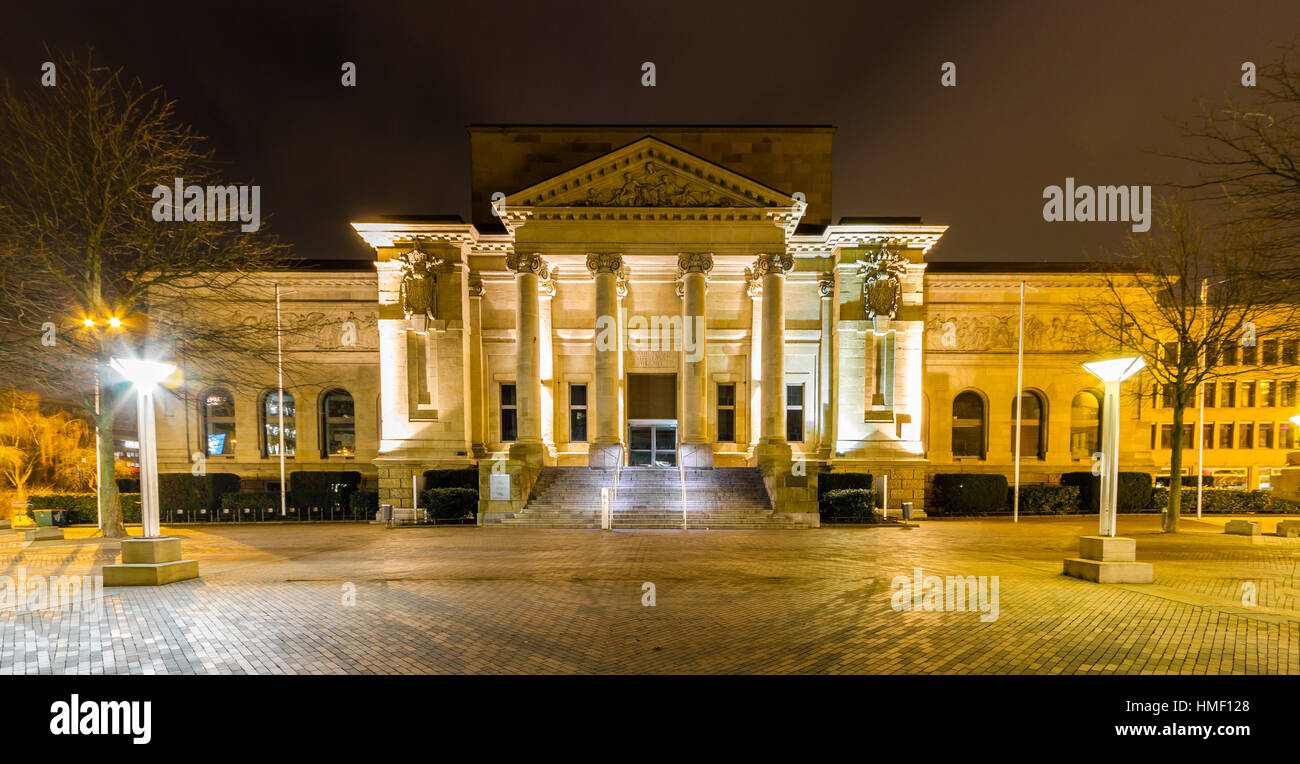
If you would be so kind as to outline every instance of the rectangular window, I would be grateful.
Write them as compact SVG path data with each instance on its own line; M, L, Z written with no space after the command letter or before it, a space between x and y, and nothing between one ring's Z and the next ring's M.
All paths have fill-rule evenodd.
M1215 447L1214 432L1214 426L1211 422L1202 426L1202 446L1206 449L1212 449Z
M1240 394L1241 406L1249 408L1256 405L1255 382L1240 382Z
M1284 365L1295 365L1300 363L1300 340L1292 339L1287 339L1282 341L1281 348L1281 360Z
M1289 422L1280 422L1279 427L1278 439L1280 448L1290 449L1294 449L1295 445L1295 427Z
M1238 428L1238 447L1245 449L1254 448L1254 427L1253 423L1239 423Z
M1162 387L1161 400L1160 407L1167 408L1172 408L1173 404L1173 400L1174 386L1171 384L1164 384Z
M717 442L736 443L736 416L735 395L736 385L733 383L717 384Z
M569 415L570 437L570 442L586 442L588 438L587 429L588 421L587 398L587 384L570 384L570 411Z
M1219 425L1219 447L1225 449L1232 449L1234 446L1234 423L1223 423Z
M1164 449L1172 449L1172 440L1173 424L1164 424L1160 426L1160 435L1159 448Z
M1228 366L1233 366L1237 365L1237 353L1238 347L1236 343L1232 341L1227 341L1222 344L1219 360L1221 365Z
M1221 392L1220 395L1219 407L1231 408L1236 406L1236 382L1227 381L1220 383Z
M1278 340L1274 339L1266 339L1261 342L1262 352L1261 350L1263 365L1276 365L1278 362Z
M1281 407L1293 407L1296 403L1296 380L1282 381L1279 386L1280 395L1279 395Z
M1258 402L1261 407L1275 407L1277 403L1276 396L1277 383L1270 381L1260 381L1258 384Z
M798 443L804 441L804 385L787 385L786 420L786 440L791 443Z
M1172 366L1177 364L1178 354L1178 344L1175 342L1168 342L1163 344L1163 355L1165 363Z
M1216 383L1212 382L1208 382L1203 385L1203 390L1204 406L1207 408L1214 408L1215 406Z
M1241 362L1243 366L1250 366L1257 365L1258 353L1258 347L1255 345L1244 345L1241 350Z
M1273 423L1268 422L1257 424L1257 447L1270 449L1274 447L1274 428Z
M500 400L501 436L502 442L512 442L517 440L518 434L518 417L516 391L516 385L512 383L501 383L500 388Z

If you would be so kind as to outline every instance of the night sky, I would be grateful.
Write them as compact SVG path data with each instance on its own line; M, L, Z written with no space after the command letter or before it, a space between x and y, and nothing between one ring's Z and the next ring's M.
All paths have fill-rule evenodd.
M952 227L931 260L1090 260L1128 233L1128 224L1045 223L1042 190L1073 175L1081 184L1159 184L1193 178L1194 167L1158 154L1187 149L1180 126L1198 114L1198 102L1241 96L1241 62L1272 62L1300 31L1300 2L865 2L551 2L197 4L198 14L177 3L75 4L6 0L0 14L0 76L19 83L37 83L45 47L82 53L92 45L97 59L165 88L179 102L180 116L210 140L233 181L262 184L262 208L270 229L308 258L368 258L373 253L350 232L349 221L386 213L457 213L469 219L470 182L467 125L472 123L655 124L830 124L836 126L833 217L915 215ZM358 87L340 86L342 61L358 64ZM957 63L957 88L940 87L940 65ZM640 86L642 61L656 62L658 86Z

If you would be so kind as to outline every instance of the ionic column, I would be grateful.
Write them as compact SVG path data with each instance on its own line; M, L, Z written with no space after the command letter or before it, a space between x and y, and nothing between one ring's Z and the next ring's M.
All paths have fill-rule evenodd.
M834 349L833 335L836 282L836 275L834 270L823 275L819 282L820 307L821 313L821 337L819 351L819 391L820 435L819 456L824 459L828 459L834 455L835 431L835 416L834 403L836 392L833 355Z
M595 327L595 376L594 385L595 401L594 435L589 451L589 467L604 469L612 468L621 456L621 430L619 422L619 340L618 281L623 268L622 256L618 254L587 254L586 267L592 272L595 284L595 303L594 307Z
M763 292L762 333L762 393L761 398L762 424L759 453L760 462L790 458L790 449L785 437L785 416L784 352L785 348L784 289L786 273L793 268L793 256L782 254L761 254L752 268L754 275L761 279Z
M525 460L539 467L542 461L543 446L541 436L541 369L539 279L548 278L549 267L539 254L522 255L512 252L506 259L507 268L515 272L517 292L517 310L516 327L517 343L516 366L516 384L518 427L518 440L510 449L511 458Z
M679 253L678 268L682 275L683 355L683 419L679 455L685 468L713 468L713 449L708 437L707 416L707 321L705 304L707 275L713 266L713 257L707 253Z

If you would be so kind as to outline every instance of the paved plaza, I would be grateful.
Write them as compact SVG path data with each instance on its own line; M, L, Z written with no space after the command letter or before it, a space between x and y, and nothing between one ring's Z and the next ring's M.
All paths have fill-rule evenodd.
M163 529L183 539L186 557L200 559L202 579L156 588L105 588L100 615L65 609L0 614L0 674L481 673L682 673L1155 674L1300 673L1300 540L1223 535L1223 519L1186 522L1178 537L1158 534L1156 516L1121 516L1120 530L1138 539L1138 557L1155 564L1155 585L1098 585L1061 576L1062 558L1075 555L1078 535L1096 532L1094 517L920 521L916 527L840 527L801 531L550 531L463 527L393 529L351 524L189 526ZM891 607L891 579L920 567L927 576L999 576L998 618L984 623L977 612L900 612ZM25 545L12 531L0 536L0 575L83 575L116 558L116 544L88 537L91 529L69 529L67 541Z

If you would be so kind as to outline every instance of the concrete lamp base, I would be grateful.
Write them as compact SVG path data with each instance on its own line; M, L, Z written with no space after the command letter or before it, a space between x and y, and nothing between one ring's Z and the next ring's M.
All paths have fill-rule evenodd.
M48 526L39 526L35 528L30 528L24 531L25 540L29 542L56 540L62 540L65 538L63 529L58 527Z
M1099 583L1125 583L1148 584L1154 581L1154 572L1151 563L1136 562L1136 543L1134 539L1121 537L1083 536L1080 540L1080 557L1065 559L1063 573L1068 576Z
M103 586L156 586L199 577L198 562L194 560L181 560L181 539L173 537L126 539L121 542L122 564L104 565L103 570Z

